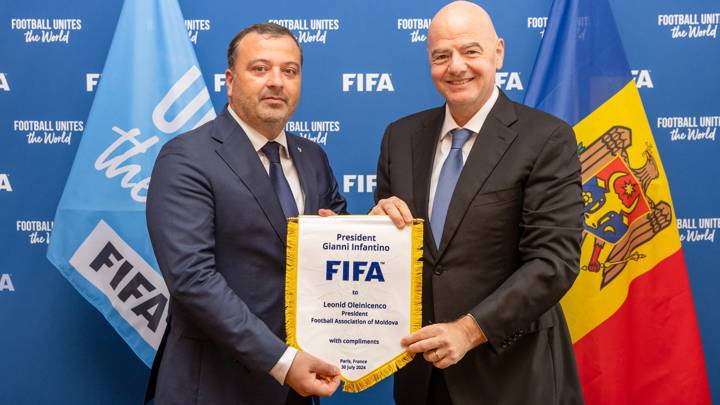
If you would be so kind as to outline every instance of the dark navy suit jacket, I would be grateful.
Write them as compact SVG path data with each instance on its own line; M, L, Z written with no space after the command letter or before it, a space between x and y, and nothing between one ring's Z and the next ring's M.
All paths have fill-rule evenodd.
M226 109L216 119L171 140L163 147L156 161L147 200L147 221L153 248L171 295L169 324L164 349L156 355L159 363L155 392L155 404L284 404L288 393L288 386L282 386L268 374L286 349L284 319L286 220L267 173L245 133ZM346 213L346 202L341 195L325 154L317 144L287 133L288 149L299 176L305 199L305 214L316 214L319 208L327 208L339 213Z
M482 127L465 163L451 199L438 249L427 220L425 231L423 298L423 324L454 321L465 314L472 314L482 328L489 342L468 352L459 363L442 370L453 405L495 404L582 405L583 400L569 333L558 301L571 286L579 270L582 206L580 166L574 133L567 124L552 116L513 102L501 93ZM436 148L446 108L440 107L402 118L388 126L382 144L377 177L377 199L397 196L407 202L414 217L428 218L430 180ZM395 375L395 398L398 405L424 405L431 381L432 365L417 355L414 360Z

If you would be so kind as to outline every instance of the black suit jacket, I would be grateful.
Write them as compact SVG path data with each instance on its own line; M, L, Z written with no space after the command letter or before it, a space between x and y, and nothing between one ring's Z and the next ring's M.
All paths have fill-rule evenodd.
M469 154L450 202L442 238L437 249L427 219L431 170L445 111L443 106L403 118L389 125L383 139L378 166L376 200L394 195L407 202L414 216L425 218L423 324L453 321L468 313L474 315L489 341L472 350L458 363L446 369L444 375L454 405L475 404L574 404L583 402L567 326L558 302L576 278L579 266L582 209L580 168L574 132L567 124L549 115L513 102L501 93L485 122ZM395 376L395 396L398 404L424 405L432 365L417 355L415 360Z
M163 147L156 161L147 200L148 227L155 254L171 295L169 324L164 349L155 356L159 366L155 393L155 404L284 404L289 389L279 384L268 373L286 349L284 314L286 219L268 176L246 134L225 109L216 119L192 131L174 138ZM288 134L287 143L305 196L305 213L316 214L319 208L327 208L345 214L346 204L341 195L325 154L319 146L307 140Z

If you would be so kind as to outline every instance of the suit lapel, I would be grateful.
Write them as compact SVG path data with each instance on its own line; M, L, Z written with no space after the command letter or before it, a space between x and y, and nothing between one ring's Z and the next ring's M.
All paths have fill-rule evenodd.
M445 221L442 241L438 250L438 258L442 256L463 218L470 204L485 183L489 176L517 135L509 126L517 120L512 102L501 92L481 129L464 166L453 194Z
M299 214L307 213L305 214L316 215L319 208L317 185L310 171L312 163L299 145L294 135L286 133L287 139L288 150L299 177L300 182L304 197L304 211Z
M227 107L217 120L217 129L212 136L222 144L215 150L218 154L238 177L253 195L258 205L262 209L281 241L285 243L287 228L286 220L278 199L267 174L256 152L246 134L228 112Z
M418 217L429 219L428 207L429 203L429 191L434 157L437 144L444 117L445 107L437 108L435 113L424 122L421 130L412 135L413 189L413 199L415 210ZM436 244L429 226L429 221L426 221L425 233L430 236L424 239L429 242L425 245L429 252L434 256L436 255Z

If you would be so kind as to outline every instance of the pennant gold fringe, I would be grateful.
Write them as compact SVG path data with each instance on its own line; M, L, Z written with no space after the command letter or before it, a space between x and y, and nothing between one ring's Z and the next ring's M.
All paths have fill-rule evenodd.
M297 349L300 349L296 339L296 319L297 315L296 311L297 305L297 281L298 273L297 269L298 257L298 244L299 224L297 216L288 220L287 232L286 261L285 304L285 314L286 340L289 345Z
M413 219L412 232L412 246L411 269L412 273L411 278L411 297L410 322L411 334L422 327L422 288L423 261L422 261L424 241L423 231L424 223L423 219Z
M285 295L286 315L286 338L289 345L301 350L296 339L296 315L297 268L299 223L297 218L290 218L288 225L287 246L286 250L287 260ZM411 285L410 334L421 328L422 318L422 273L423 265L422 261L423 249L423 219L414 219L411 231L412 246L411 261ZM408 352L403 352L388 362L372 371L358 380L348 380L343 378L343 391L353 393L362 391L372 386L391 375L411 361L415 355Z

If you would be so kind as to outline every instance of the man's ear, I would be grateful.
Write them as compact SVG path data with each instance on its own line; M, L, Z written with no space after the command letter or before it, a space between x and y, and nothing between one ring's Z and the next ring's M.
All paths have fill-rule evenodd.
M495 52L495 61L496 69L498 70L502 68L504 60L504 41L502 38L498 38L498 39Z
M232 88L233 76L233 72L229 68L225 70L225 75L226 83L225 81L226 87L226 91L228 98L232 96Z

